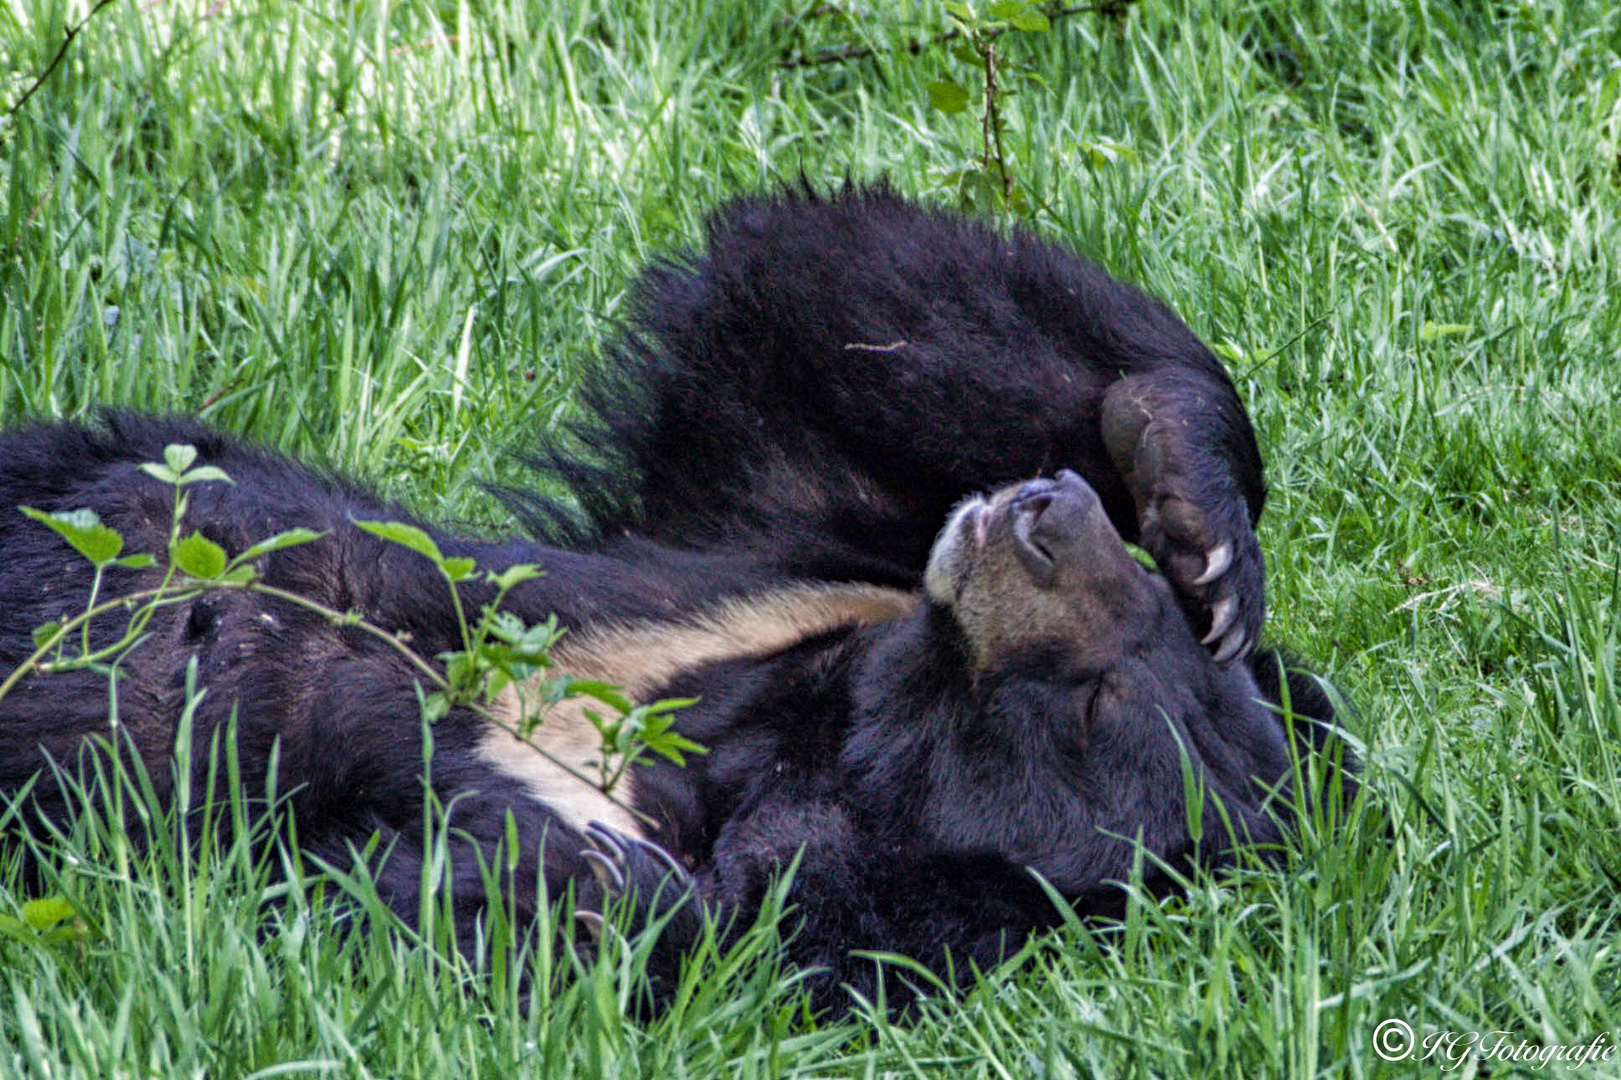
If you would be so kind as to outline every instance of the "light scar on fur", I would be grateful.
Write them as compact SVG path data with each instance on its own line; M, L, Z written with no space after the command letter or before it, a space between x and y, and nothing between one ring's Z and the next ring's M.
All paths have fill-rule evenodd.
M920 599L909 591L859 584L804 584L728 598L679 620L599 624L568 633L552 651L553 672L617 684L631 700L639 700L683 671L710 663L778 652L808 638L836 629L889 621L912 611ZM600 737L584 715L587 708L603 708L587 699L564 700L551 707L526 742L513 733L525 716L525 701L539 700L535 680L521 688L508 686L491 706L505 726L491 725L479 742L480 757L504 774L521 781L530 793L576 830L595 819L633 836L646 836L647 826L620 803L634 804L635 770L628 771L614 790L615 800L534 751L534 746L588 776L597 775L601 754Z

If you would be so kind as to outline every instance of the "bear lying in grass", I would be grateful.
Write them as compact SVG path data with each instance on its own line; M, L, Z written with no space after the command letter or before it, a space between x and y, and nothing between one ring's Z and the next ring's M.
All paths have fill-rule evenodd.
M584 395L593 411L542 464L574 491L573 509L516 491L505 494L541 539L485 542L429 531L442 551L493 571L535 562L547 573L510 591L503 606L531 624L554 614L569 631L552 653L557 670L621 685L634 700L696 696L675 727L709 750L686 764L636 765L611 799L559 766L588 767L598 743L578 701L554 706L530 737L548 758L475 710L457 706L434 722L430 785L451 819L449 876L464 946L473 949L487 892L480 867L514 827L521 853L513 898L521 915L573 885L590 922L613 893L679 909L665 932L672 947L691 939L701 911L746 922L772 878L797 857L791 956L818 967L817 1000L837 1005L839 983L870 989L874 968L851 950L906 952L937 969L989 964L1061 917L1031 869L1086 914L1117 912L1140 842L1149 887L1167 887L1172 872L1230 857L1230 838L1278 841L1272 805L1289 796L1290 748L1323 750L1331 706L1309 678L1281 678L1277 656L1256 646L1265 603L1253 525L1265 498L1253 431L1222 367L1166 307L1037 239L918 209L878 189L826 198L793 193L735 203L714 218L704 256L655 266L637 287L634 324ZM419 910L424 754L417 672L380 638L258 591L213 591L159 611L119 666L117 722L164 795L190 661L205 692L192 720L196 769L232 716L250 793L278 768L302 848L341 866L377 838L379 891L407 921ZM403 518L353 486L187 422L109 413L98 426L42 424L0 435L0 506L55 512L91 508L135 550L165 550L174 489L139 470L179 442L233 480L190 485L186 523L234 555L271 533L301 525L327 535L256 560L261 581L401 635L424 657L461 647L459 623L443 578L425 558L361 530L356 519ZM0 795L15 796L53 760L71 770L87 738L110 734L106 674L29 672L0 701ZM28 659L35 627L84 609L93 571L36 521L0 513L0 673ZM16 821L68 815L67 799L48 775L31 786ZM152 586L162 567L108 571L104 598ZM1186 769L1205 793L1201 845L1189 832ZM523 688L509 686L491 707L499 720L522 724ZM490 600L490 585L467 583L460 599L469 612ZM1146 547L1162 572L1140 566L1121 537ZM117 638L121 622L94 623L91 645Z

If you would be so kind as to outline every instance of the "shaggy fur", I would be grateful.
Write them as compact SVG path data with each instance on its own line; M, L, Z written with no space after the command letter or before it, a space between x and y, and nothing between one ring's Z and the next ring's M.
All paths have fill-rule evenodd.
M1278 839L1266 800L1288 771L1276 656L1254 651L1263 610L1262 563L1252 530L1265 496L1252 428L1221 366L1167 308L1056 247L910 206L880 190L826 198L792 193L734 203L713 220L705 254L653 267L636 290L635 321L585 395L594 409L544 464L574 490L574 508L507 491L545 541L484 542L432 532L442 549L493 570L533 561L548 573L511 593L506 606L531 623L554 612L572 634L556 657L563 668L628 685L636 697L701 696L677 727L711 750L682 770L664 763L636 769L625 790L656 827L614 809L468 710L454 710L434 726L431 786L452 817L450 879L469 948L485 888L478 867L515 821L521 845L517 908L532 913L540 873L554 896L573 883L591 907L607 892L688 897L668 936L679 946L700 910L748 917L770 877L800 853L794 958L819 965L818 999L837 1005L840 981L870 987L873 972L850 949L901 950L934 965L988 963L1058 916L1027 866L1091 914L1117 911L1136 839L1171 866L1226 857L1218 799L1242 835ZM195 657L205 695L193 723L200 749L235 715L248 790L261 790L275 754L302 846L341 865L379 835L383 895L408 920L418 909L423 782L422 725L410 667L377 639L261 595L218 592L161 612L119 668L119 728L166 794L187 662ZM233 553L282 528L326 529L325 539L261 558L263 580L404 634L424 656L459 646L446 587L428 562L355 528L352 518L407 518L350 484L189 422L108 413L98 425L42 424L0 434L0 507L92 508L137 551L164 550L171 490L137 468L183 442L236 481L193 485L187 522ZM0 705L0 795L17 792L50 761L72 765L86 739L111 733L105 674L31 673ZM0 672L27 658L32 627L83 608L92 571L48 529L0 511ZM566 757L592 754L578 709L543 723L534 739ZM1183 756L1207 788L1205 843L1196 853L1186 825ZM1312 681L1288 679L1294 712L1326 723L1333 712ZM110 570L104 597L153 585L153 570ZM25 816L68 812L49 779L33 787ZM1073 470L952 509L966 494L1062 468ZM1151 575L1126 554L1121 536L1143 543L1165 573ZM1304 744L1321 746L1324 726L1301 719Z
M1255 646L1264 614L1262 557L1252 531L1266 501L1261 462L1249 419L1219 361L1168 308L1082 259L1027 234L1003 235L985 223L922 211L880 189L829 198L787 193L736 202L713 217L703 254L652 266L632 293L630 329L584 392L592 416L545 464L571 487L583 516L514 491L508 497L537 533L573 546L627 530L685 548L733 551L782 576L914 586L932 539L952 506L965 495L1068 466L1097 490L1121 536L1146 548L1169 577L1200 633L1209 628L1210 609L1229 599L1235 657ZM1232 563L1224 573L1203 582L1207 553L1225 545Z

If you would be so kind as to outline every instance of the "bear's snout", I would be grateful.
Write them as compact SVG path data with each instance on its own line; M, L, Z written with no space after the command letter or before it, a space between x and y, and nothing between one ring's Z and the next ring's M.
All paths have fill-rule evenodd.
M1072 470L1060 470L1055 478L1031 480L1020 488L1008 506L1015 544L1015 551L1020 563L1039 586L1051 586L1061 563L1092 549L1100 524L1108 524L1100 500L1093 489Z

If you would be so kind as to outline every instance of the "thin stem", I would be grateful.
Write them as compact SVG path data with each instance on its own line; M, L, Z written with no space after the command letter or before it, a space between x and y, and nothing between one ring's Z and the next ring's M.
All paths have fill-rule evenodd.
M135 592L92 606L63 623L0 683L0 701L28 674L36 670L70 670L119 651L136 638L158 607L190 599L201 592L213 589L253 592L281 600L320 615L335 625L351 625L389 646L439 690L447 693L452 689L443 675L393 634L369 622L297 594L255 581L209 581L187 586L170 596L165 596L174 572L172 564L160 585ZM46 668L39 662L68 635L98 615L122 606L126 608L141 603L139 626L133 620L123 639L91 655ZM620 799L579 770L524 737L517 728L475 700L463 703L482 718L502 729L568 775L602 793L609 800L654 829L658 827L656 820Z
M874 46L852 46L812 56L801 55L778 61L776 67L783 69L805 68L867 59L877 56L898 53L919 54L925 49L955 40L963 36L960 29L954 28L923 39L914 39L889 48ZM1072 6L1044 5L1041 11L1052 21L1076 15L1094 12L1118 15L1135 0L1110 0L1110 2ZM988 38L994 38L1006 32L1007 27L992 27L981 32Z
M86 608L94 607L102 584L105 564L98 563L95 567L95 572ZM81 652L90 653L90 620L87 619L83 624L81 636Z
M60 624L53 633L44 640L31 655L9 674L0 684L0 701L4 698L25 675L36 669L43 657L85 621L99 614L129 603L152 599L159 596L160 588L144 590L96 605Z
M84 27L104 8L116 0L99 0L83 19L68 29L56 52L40 75L36 77L20 97L6 110L5 118L10 120L49 78L60 64L73 40Z
M1005 154L1002 140L996 77L996 51L993 39L984 45L986 89L986 107L985 112L987 171L991 157L991 150L994 145L994 158L1000 177L1004 203L1011 194L1011 180L1006 167Z
M441 570L441 574L445 577L450 591L453 607L457 620L464 651L470 656L473 649L463 608L460 599L457 583Z

